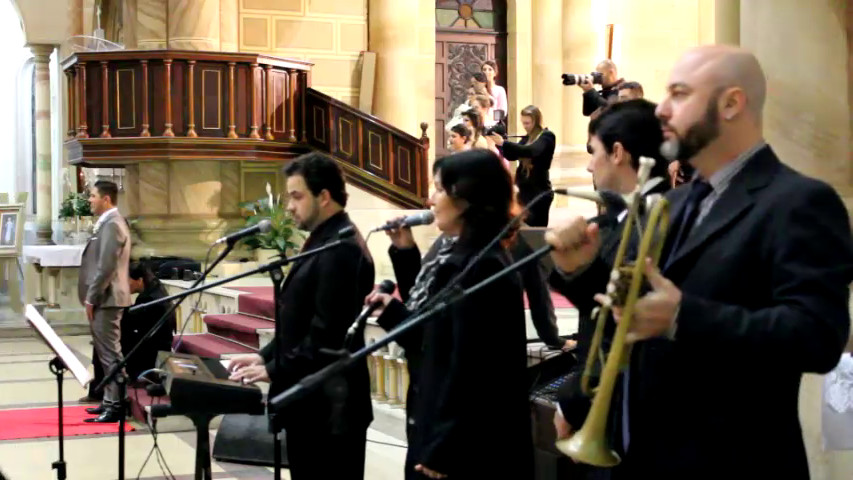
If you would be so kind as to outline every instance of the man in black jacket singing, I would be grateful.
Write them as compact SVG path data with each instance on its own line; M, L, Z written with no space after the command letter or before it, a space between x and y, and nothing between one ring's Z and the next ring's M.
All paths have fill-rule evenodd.
M233 372L231 379L245 382L271 381L269 399L331 363L335 358L321 351L343 349L347 329L359 313L364 299L374 287L374 264L361 235L357 233L354 238L337 247L309 257L293 264L280 292L282 308L273 341L258 353L233 358L229 367ZM367 363L362 362L317 391L296 402L278 416L287 434L287 450L293 480L310 479L362 479L364 474L366 431L373 418ZM285 167L288 195L288 209L301 229L311 232L302 251L315 249L338 239L339 232L347 227L355 228L344 209L347 199L342 171L333 160L319 153L309 153L297 159ZM363 348L363 335L356 335L350 348Z

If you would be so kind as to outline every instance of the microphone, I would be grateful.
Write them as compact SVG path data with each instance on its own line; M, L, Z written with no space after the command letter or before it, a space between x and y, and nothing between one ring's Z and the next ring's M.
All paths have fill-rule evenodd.
M225 243L229 245L232 245L242 238L260 233L269 233L272 229L271 221L268 219L263 219L257 224L253 226L245 228L214 241L214 245Z
M370 232L385 231L400 228L432 224L435 218L431 210L425 210L405 217L398 221L392 221L387 223L384 226L375 228Z
M368 317L378 308L383 304L381 302L377 301L365 307L349 328L346 334L345 341L345 345L349 345L351 339L355 334L363 325ZM386 279L380 283L378 290L381 293L392 294L397 287L393 281Z
M565 188L558 188L553 191L558 194L592 201L604 206L608 212L620 212L628 208L628 201L622 194L608 190L601 190L593 191Z

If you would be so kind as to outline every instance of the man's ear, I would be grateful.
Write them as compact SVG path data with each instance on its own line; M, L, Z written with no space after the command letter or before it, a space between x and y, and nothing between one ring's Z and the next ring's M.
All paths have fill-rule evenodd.
M630 154L626 151L621 143L617 141L613 144L612 151L612 156L614 165L618 166L623 165L626 161L630 161Z
M319 205L323 206L327 206L331 201L332 200L330 192L326 189L322 189L318 196Z

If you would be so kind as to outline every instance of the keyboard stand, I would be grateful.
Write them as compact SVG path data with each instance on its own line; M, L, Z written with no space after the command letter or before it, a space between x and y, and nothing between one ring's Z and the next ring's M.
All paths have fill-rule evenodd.
M188 414L179 414L190 418L195 426L197 435L196 449L195 469L194 480L212 480L212 474L209 432L209 426L212 419L219 414L199 413ZM150 415L153 417L163 417L174 415L171 405L152 405L150 409Z

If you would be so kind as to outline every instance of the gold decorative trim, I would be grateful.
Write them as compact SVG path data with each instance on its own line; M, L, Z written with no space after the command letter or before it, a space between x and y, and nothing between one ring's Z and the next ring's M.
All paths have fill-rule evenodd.
M368 161L369 165L380 170L383 170L384 161L383 158L382 136L371 131L368 131ZM372 145L371 140L372 136L378 137L379 141L379 165L373 164Z
M202 93L201 97L202 101L202 130L222 130L221 121L221 85L222 81L221 76L222 71L216 70L202 70ZM206 98L207 98L205 90L206 84L205 75L209 73L216 74L217 82L217 89L216 93L217 99L216 107L217 113L217 127L209 127L206 123L206 116L205 112L206 108Z
M352 135L353 131L353 123L349 120L339 116L338 118L339 122L338 129L338 148L340 152L346 155L351 157L353 154L352 147L354 142L352 141L353 137ZM347 123L350 129L350 134L351 134L349 138L350 142L350 151L343 150L343 139L342 134L343 128L343 122Z
M411 152L407 149L400 145L398 145L397 148L396 161L397 165L396 166L397 178L406 184L411 185L411 172L412 168L411 163ZM400 175L401 169L400 167L403 162L401 160L403 152L406 156L407 173L407 177L405 179ZM397 179L392 179L393 181Z
M135 96L135 73L133 69L116 69L116 110L117 116L116 121L117 125L117 129L121 130L126 129L136 129L135 119L136 121ZM120 74L123 72L130 72L131 84L130 88L131 96L131 107L133 124L130 126L122 126L121 117L120 85L122 85L120 81Z

